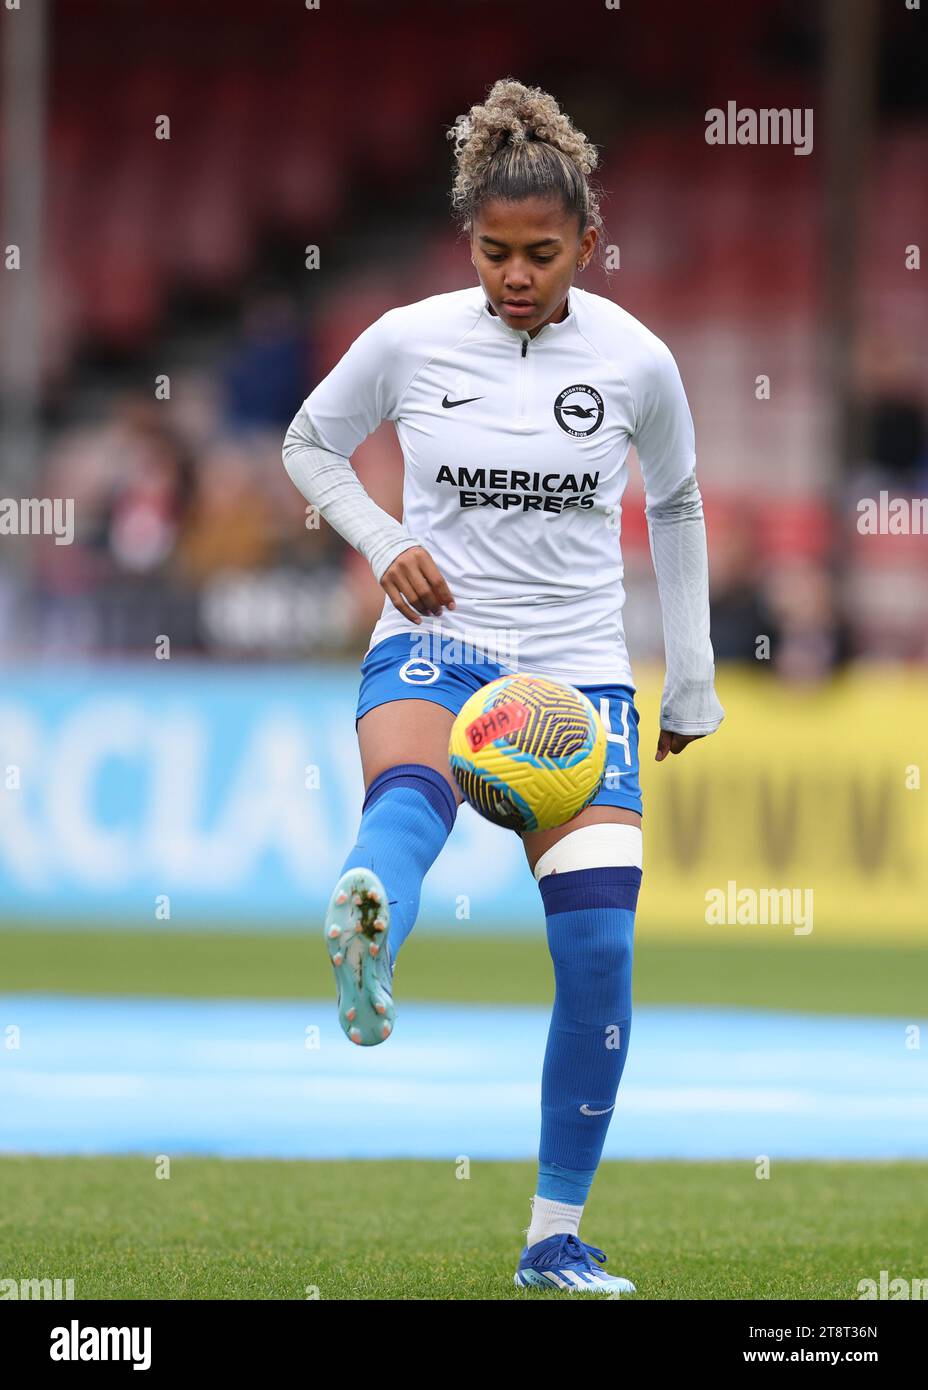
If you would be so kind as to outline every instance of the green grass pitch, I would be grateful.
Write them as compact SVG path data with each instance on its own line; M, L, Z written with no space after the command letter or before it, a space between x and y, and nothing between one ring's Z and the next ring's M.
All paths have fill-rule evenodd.
M154 1158L0 1158L2 1275L9 1278L73 1278L76 1299L430 1299L453 1300L564 1298L560 1293L516 1290L512 1278L528 1219L535 1166L528 1163L473 1162L468 1178L458 1178L453 1162L397 1161L313 1162L175 1158L169 1179L156 1179ZM923 1164L773 1163L769 1180L757 1179L752 1163L606 1162L600 1169L584 1218L582 1235L609 1255L608 1268L631 1278L643 1299L854 1299L861 1278L879 1278L881 1268L906 1277L922 1277L928 1238L928 1171Z
M84 931L0 928L0 993L17 991L258 998L335 998L331 969L319 928L286 934L209 931ZM923 1016L928 949L824 943L811 938L786 937L777 942L738 943L638 940L635 954L634 1003L722 1005L830 1013L884 1014L916 1020ZM542 929L532 936L443 937L416 930L404 946L397 966L396 995L399 1008L405 999L492 1003L549 1003L553 996L553 973Z

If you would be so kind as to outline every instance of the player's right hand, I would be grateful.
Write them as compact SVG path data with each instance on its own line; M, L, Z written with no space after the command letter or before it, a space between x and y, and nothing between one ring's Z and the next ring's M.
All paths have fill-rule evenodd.
M396 609L410 621L420 625L422 619L416 614L440 615L444 606L454 610L455 602L445 581L429 553L422 547L415 546L401 553L383 574L380 583Z

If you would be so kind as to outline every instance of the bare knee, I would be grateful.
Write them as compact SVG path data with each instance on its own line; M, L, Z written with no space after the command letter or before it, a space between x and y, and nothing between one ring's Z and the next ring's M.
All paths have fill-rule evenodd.
M448 762L448 745L455 714L443 706L423 699L405 699L387 702L370 710L358 721L357 730L365 787L384 771L399 764L416 763L433 768L446 778L454 794L456 804L460 804L462 797Z

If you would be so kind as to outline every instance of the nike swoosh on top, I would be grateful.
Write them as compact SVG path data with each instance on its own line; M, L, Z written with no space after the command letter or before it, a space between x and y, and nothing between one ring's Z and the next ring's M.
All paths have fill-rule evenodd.
M580 1113L590 1116L596 1116L608 1113L608 1111L614 1108L614 1104L611 1106L601 1110L595 1110L591 1109L584 1103L580 1108Z
M483 399L483 397L469 398L453 401L449 400L447 394L445 394L442 403L443 408L451 408L478 400Z

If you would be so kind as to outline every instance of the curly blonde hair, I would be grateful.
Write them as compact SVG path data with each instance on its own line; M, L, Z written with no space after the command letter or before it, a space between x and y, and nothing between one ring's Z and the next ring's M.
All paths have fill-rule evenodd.
M601 233L603 226L599 206L599 190L590 177L600 161L597 149L561 110L555 98L539 88L528 87L508 77L494 82L484 103L459 116L446 135L453 141L456 171L451 194L452 209L463 232L470 234L473 218L480 206L494 198L514 202L531 196L554 197L579 218L581 235L590 225Z

